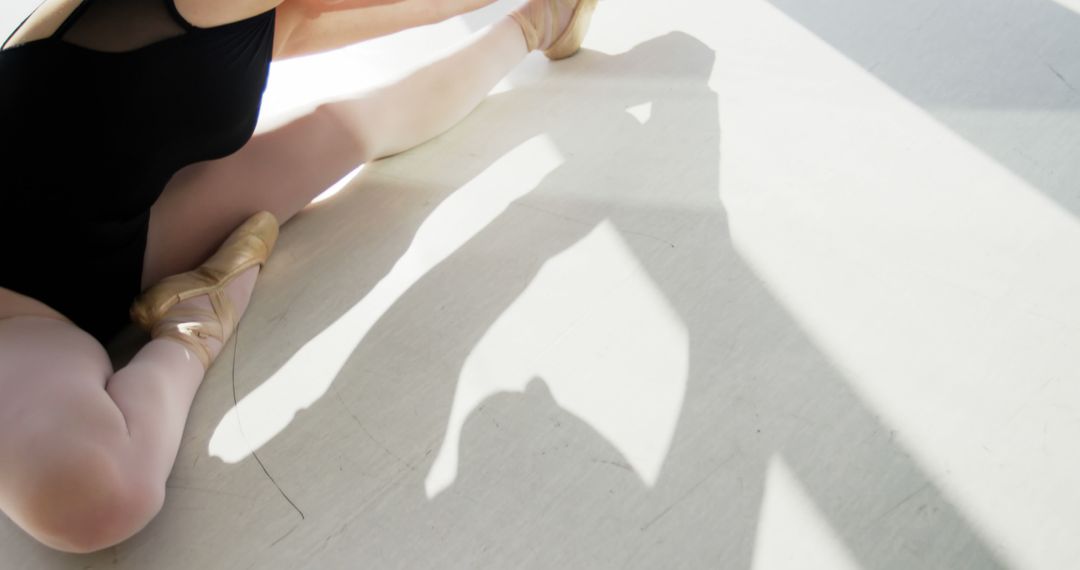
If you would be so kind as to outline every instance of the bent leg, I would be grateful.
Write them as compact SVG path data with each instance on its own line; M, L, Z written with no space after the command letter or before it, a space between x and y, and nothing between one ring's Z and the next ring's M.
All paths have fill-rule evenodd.
M0 509L22 529L49 547L70 552L90 552L116 544L138 532L155 516L163 504L166 481L175 460L190 407L204 374L202 364L177 343L165 339L152 341L142 348L126 367L114 373L105 350L95 339L50 309L18 312L43 305L0 288L0 356ZM235 300L241 312L246 306L246 296Z
M113 375L107 354L97 341L74 325L53 319L21 315L0 321L0 452L0 509L29 534L51 548L72 552L90 552L118 543L141 529L158 512L163 500L165 478L174 461L187 409L201 375L181 351L157 342L148 344L125 370Z

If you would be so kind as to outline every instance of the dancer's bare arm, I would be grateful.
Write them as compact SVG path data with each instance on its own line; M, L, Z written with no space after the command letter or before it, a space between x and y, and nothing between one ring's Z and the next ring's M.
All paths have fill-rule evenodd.
M285 58L330 50L415 27L431 24L489 5L497 0L336 0L284 0L278 7L277 42L275 48L275 58Z

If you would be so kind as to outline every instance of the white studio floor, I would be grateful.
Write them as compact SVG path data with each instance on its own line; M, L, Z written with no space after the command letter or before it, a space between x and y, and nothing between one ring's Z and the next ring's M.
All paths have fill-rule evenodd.
M134 539L92 556L61 555L38 545L0 516L0 568L7 569L756 569L1069 569L1080 562L1080 0L605 0L582 55L555 65L533 55L464 123L428 145L368 166L287 226L238 334L211 371L196 400L161 515ZM277 67L266 98L267 117L320 96L356 89L423 57L509 10L505 4L439 25ZM4 9L5 34L33 1L22 0Z

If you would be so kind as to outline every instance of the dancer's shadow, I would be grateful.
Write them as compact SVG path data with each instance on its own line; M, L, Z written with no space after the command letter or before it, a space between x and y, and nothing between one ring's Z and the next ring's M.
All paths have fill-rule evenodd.
M165 510L124 552L176 552L182 548L187 566L221 567L229 558L265 567L496 568L652 568L751 567L769 470L782 461L842 545L867 569L999 568L1004 566L973 526L917 464L735 252L720 197L720 130L717 95L707 86L716 55L694 37L675 32L614 56L587 51L545 73L531 73L515 90L490 97L466 122L413 152L369 166L349 190L289 223L234 343L202 387L172 476ZM663 380L686 383L674 433L656 476L643 475L624 447L606 437L592 416L571 413L560 398L560 378L541 375L526 388L490 396L464 412L456 479L429 499L428 479L447 438L458 382L468 382L467 365L528 291L547 262L571 252L601 228L612 228L686 332L688 368ZM386 289L388 276L400 275L402 258L425 260L430 218L438 216L476 179L519 146L543 134L552 142L564 161L527 195L515 201L467 242L403 287ZM356 345L325 345L321 357L344 351L331 383L305 394L326 370L313 365L278 385L278 405L240 419L250 436L268 422L271 436L253 444L266 471L248 454L222 463L205 458L235 405L268 388L281 370L353 308L379 308ZM35 567L64 567L66 557L37 552ZM244 552L232 556L217 549L225 535ZM612 393L609 400L616 414L624 394ZM91 561L115 566L105 552ZM277 499L271 481L293 504Z
M1004 567L973 527L924 472L745 264L734 249L719 195L719 123L717 95L707 87L715 55L698 40L678 32L647 42L617 57L586 51L559 69L571 82L540 81L493 97L451 133L401 159L373 166L341 205L309 212L298 223L321 226L335 239L289 248L281 265L291 272L269 277L263 294L283 308L252 325L241 344L281 342L265 362L245 362L236 383L242 399L373 288L405 249L425 215L510 150L540 134L549 136L565 160L561 167L393 301L350 355L328 392L258 452L283 480L290 466L347 462L364 473L321 472L318 485L284 483L291 499L313 518L320 514L342 522L331 541L324 526L299 524L280 544L322 543L305 562L328 567L369 554L398 568L499 566L526 550L533 554L524 567L750 567L767 469L777 458L788 467L841 542L864 568L995 568ZM660 475L651 487L587 417L575 418L557 406L539 383L522 395L498 394L471 410L460 440L460 475L431 501L424 484L446 435L455 389L466 362L547 261L573 248L603 223L614 228L687 329L689 358L684 405ZM447 186L433 190L414 183L416 164L437 164ZM652 103L644 124L625 109ZM319 440L298 458L297 442ZM563 444L554 461L541 452ZM303 279L310 286L300 289L286 279ZM370 264L360 273L347 264Z

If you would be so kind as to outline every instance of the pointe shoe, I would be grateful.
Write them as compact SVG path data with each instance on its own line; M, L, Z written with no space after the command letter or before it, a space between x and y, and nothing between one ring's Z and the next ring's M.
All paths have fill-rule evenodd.
M574 10L567 26L543 52L550 60L558 60L568 58L579 51L587 31L598 0L549 0L542 4L530 2L510 14L520 25L525 36L528 51L539 49L544 37L554 36L558 31L553 28L557 25L564 10Z
M224 290L225 286L245 270L265 263L276 242L278 234L278 221L269 212L260 212L250 218L230 235L214 255L197 269L166 278L143 293L131 307L130 314L133 321L142 328L150 332L152 338L169 337L180 342L190 349L202 363L208 369L211 359L207 341L212 338L223 344L233 332L235 325L235 311ZM213 312L191 308L173 308L181 302L201 295L209 295Z

